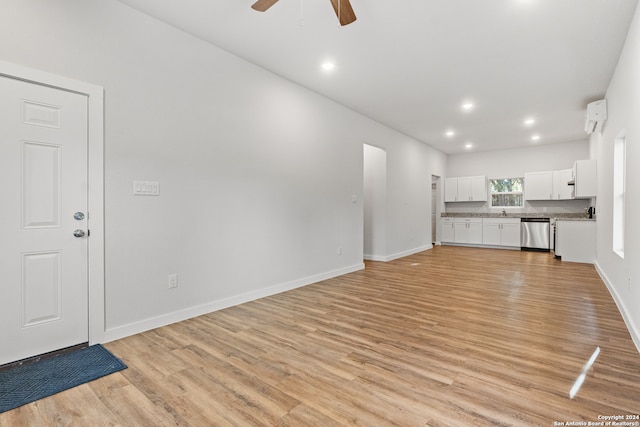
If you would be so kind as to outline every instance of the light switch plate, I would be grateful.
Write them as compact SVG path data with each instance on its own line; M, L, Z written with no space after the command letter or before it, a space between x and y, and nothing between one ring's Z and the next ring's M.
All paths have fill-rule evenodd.
M151 181L139 181L135 180L137 181L133 181L133 194L136 195L155 196L159 196L159 182Z
M170 274L168 277L168 287L169 289L173 289L178 287L178 277L177 273L175 274Z

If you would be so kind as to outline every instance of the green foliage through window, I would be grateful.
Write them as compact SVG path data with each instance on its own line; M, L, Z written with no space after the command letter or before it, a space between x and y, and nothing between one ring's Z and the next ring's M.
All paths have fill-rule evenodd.
M502 178L500 179L490 179L489 181L491 194L491 207L523 207L523 190L524 178Z

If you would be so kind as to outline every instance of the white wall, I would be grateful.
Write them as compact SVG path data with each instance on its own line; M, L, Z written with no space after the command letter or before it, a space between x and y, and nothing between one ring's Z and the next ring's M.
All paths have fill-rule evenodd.
M525 172L545 171L567 169L573 167L574 160L589 159L589 146L586 134L585 140L565 143L536 145L524 148L478 152L472 152L449 155L447 162L447 172L449 176L468 176L485 175L491 178L498 178L524 176Z
M363 255L363 141L387 149L389 191L387 235L387 249L401 253L417 249L429 232L427 192L431 174L444 169L445 155L223 51L116 2L93 0L8 0L0 16L0 59L99 85L105 87L105 222L106 310L107 338L112 339L228 305L361 268ZM132 197L133 179L160 181L160 197ZM167 274L179 273L179 288L167 290Z
M366 139L367 143L386 153L386 178L385 217L384 225L378 222L376 230L385 232L384 250L380 244L374 253L364 252L369 259L388 261L432 248L431 235L431 187L432 175L445 175L446 155L426 145L406 137L402 138L393 138L391 129Z
M398 139L378 137L378 141L375 145L384 148L387 153L387 210L386 259L390 260L431 248L431 187L432 175L445 176L446 155L426 145L406 137Z
M382 260L386 259L386 219L387 197L386 181L387 179L387 165L386 152L379 148L366 144L364 144L364 223L364 258L370 260Z
M585 135L585 140L555 144L539 145L523 148L482 152L473 152L450 155L447 161L447 176L475 176L482 175L490 178L500 178L523 177L526 172L559 170L572 168L575 160L590 159L589 144ZM582 213L590 204L592 200L571 200L567 201L526 201L523 209L511 208L510 212L543 212L566 213ZM472 203L446 203L446 210L450 212L488 212L492 210L488 203L470 202Z
M598 172L597 227L597 266L618 304L629 327L637 347L640 351L640 220L640 189L637 184L640 180L640 146L640 49L640 8L635 13L626 42L606 95L608 106L608 119L601 135L595 133L591 139L591 149L597 159ZM612 251L613 197L613 141L622 129L626 129L627 150L625 246L624 260Z

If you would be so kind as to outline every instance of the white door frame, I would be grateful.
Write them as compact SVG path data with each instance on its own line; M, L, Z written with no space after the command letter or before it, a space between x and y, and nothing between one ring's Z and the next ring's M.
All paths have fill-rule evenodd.
M90 234L88 241L88 274L89 316L88 335L90 344L100 343L104 340L105 332L105 297L104 251L104 101L104 89L98 86L37 70L6 62L0 60L0 75L28 82L79 93L87 96L88 101L88 227Z

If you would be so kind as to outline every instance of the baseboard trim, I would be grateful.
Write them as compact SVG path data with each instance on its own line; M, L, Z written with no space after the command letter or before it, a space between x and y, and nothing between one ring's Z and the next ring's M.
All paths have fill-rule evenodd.
M106 330L102 342L104 343L112 341L192 318L244 303L312 284L320 281L329 279L364 269L364 262L347 267L265 288L250 292L241 294L200 305L191 307L129 324L112 328Z
M411 255L428 250L433 248L432 244L431 244L398 253L386 256L372 255L363 255L364 259L370 261L378 261L387 262L391 261Z
M371 261L379 261L383 262L387 261L386 257L384 256L372 255L364 254L363 257L364 260Z
M622 299L612 284L607 276L601 268L596 260L594 264L597 272L609 291L623 319L633 341L639 353L640 351L640 332L630 318Z

